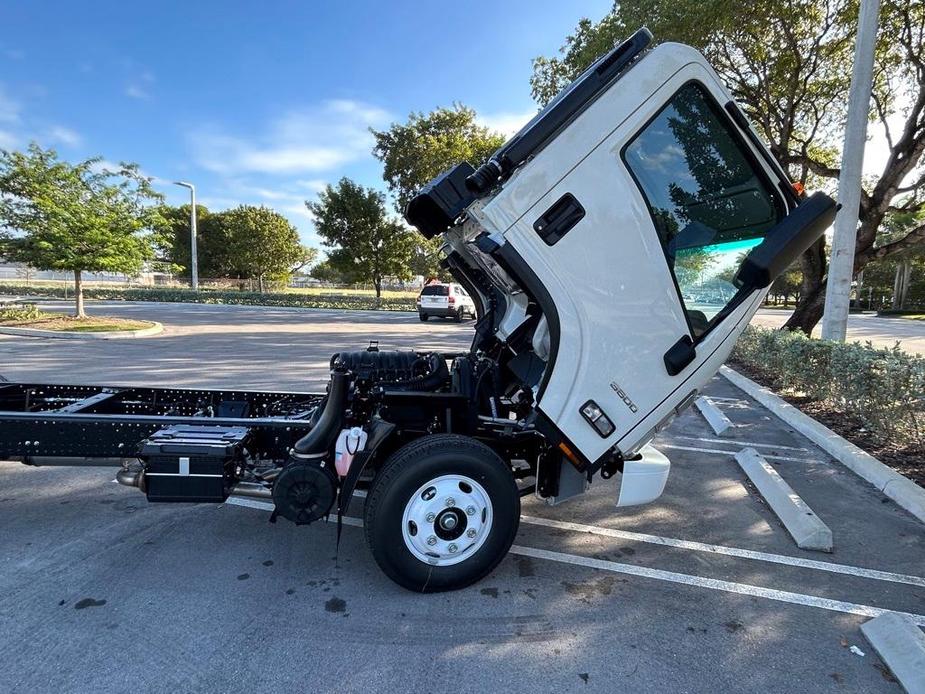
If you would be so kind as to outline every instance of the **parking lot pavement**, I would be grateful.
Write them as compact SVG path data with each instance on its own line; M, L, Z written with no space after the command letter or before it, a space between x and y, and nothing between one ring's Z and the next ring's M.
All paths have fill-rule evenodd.
M260 691L286 689L321 691L667 691L901 691L860 633L859 624L884 609L906 612L925 625L925 531L917 521L719 377L706 390L735 426L718 438L693 408L682 415L655 442L672 460L673 470L662 499L637 509L614 509L617 480L595 482L589 495L555 508L526 497L515 549L491 576L475 586L454 593L423 596L401 590L379 573L355 524L346 526L338 549L333 524L270 524L265 510L233 505L148 505L140 494L113 483L113 468L33 468L0 462L0 691ZM105 310L161 320L168 330L153 339L85 343L0 337L4 374L16 378L96 382L300 388L322 383L330 352L378 338L383 346L463 348L471 338L471 324L419 323L414 315L134 304ZM755 447L834 532L835 552L829 555L799 550L739 469L732 455L745 446ZM361 516L359 499L350 516Z
M871 342L875 346L881 348L891 348L898 343L901 349L911 354L925 355L925 324L920 320L915 320L898 317L882 317L872 313L852 313L848 318L847 341ZM791 314L789 310L762 308L751 321L753 325L770 328L778 328L784 324ZM818 337L822 329L818 326L813 334Z

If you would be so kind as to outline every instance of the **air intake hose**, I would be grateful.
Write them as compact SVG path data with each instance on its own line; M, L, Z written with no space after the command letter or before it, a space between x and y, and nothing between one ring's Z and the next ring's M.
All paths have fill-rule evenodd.
M301 456L320 457L327 453L333 444L342 426L349 385L349 377L346 372L339 370L332 371L328 395L322 412L317 422L306 435L297 441L293 447L293 452Z

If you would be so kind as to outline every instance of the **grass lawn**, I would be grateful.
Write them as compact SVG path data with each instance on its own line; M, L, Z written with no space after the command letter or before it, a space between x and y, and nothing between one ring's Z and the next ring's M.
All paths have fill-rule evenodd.
M60 313L39 311L37 315L26 318L20 317L6 318L0 317L0 327L11 327L70 332L92 332L129 331L145 329L153 326L152 322L134 320L103 316L90 316L80 319Z
M311 287L304 288L285 288L284 293L299 294L313 296L340 296L375 297L375 291L371 289L335 288ZM421 289L395 290L382 289L382 298L395 298L399 299L406 298L415 299L418 295Z

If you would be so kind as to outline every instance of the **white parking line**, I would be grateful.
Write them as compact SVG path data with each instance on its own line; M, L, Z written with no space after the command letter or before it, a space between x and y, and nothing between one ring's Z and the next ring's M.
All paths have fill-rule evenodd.
M706 437L698 437L678 435L672 435L672 438L686 440L697 441L718 444L735 444L743 446L795 451L798 452L809 452L809 449L801 447L795 447L783 445L725 439L721 439Z
M569 522L529 516L521 516L521 522L536 525L626 540L635 541L676 548L747 559L878 580L925 587L925 577L895 573L797 557L678 539Z
M655 447L706 453L719 454L734 457L738 451L723 450L717 449L684 446L672 444L657 443ZM766 455L765 458L768 459L793 462L816 463L821 463L822 461L814 459L772 455ZM732 443L740 443L738 442L729 442Z
M275 504L250 498L237 496L229 496L224 503L234 505L272 512ZM363 523L362 519L350 517L343 517L341 522L345 525L363 528ZM335 516L322 519L325 522L336 522L336 514Z
M650 568L541 549L514 545L509 552L513 554L608 571L731 593L768 599L776 601L862 616L875 617L888 612L894 612L905 616L919 626L925 626L925 615L901 612L860 604L774 589Z
M520 517L522 523L597 535L707 553L754 560L876 580L925 587L925 577L897 573L764 552L665 537L654 535L614 529L524 515ZM230 496L225 503L269 511L274 508L272 503L241 497ZM359 527L363 525L361 518L343 517L344 524ZM355 496L366 496L365 490L357 490Z
M925 615L888 610L876 607L739 583L620 563L535 548L513 545L510 550L511 554L526 556L671 582L709 589L757 597L863 616L875 617L887 612L894 612L906 616L919 626L925 626ZM225 503L264 510L272 510L273 505L267 502L232 496ZM363 527L362 518L344 517L342 521L346 526ZM807 563L831 565L824 562L814 562L804 559ZM544 519L528 518L528 523ZM862 572L871 570L857 569ZM335 519L326 519L331 523ZM914 579L918 577L904 577Z

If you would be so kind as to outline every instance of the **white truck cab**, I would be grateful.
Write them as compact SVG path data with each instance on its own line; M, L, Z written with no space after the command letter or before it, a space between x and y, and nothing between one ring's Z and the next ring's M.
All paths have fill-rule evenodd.
M505 366L533 389L538 428L556 438L577 470L596 469L615 457L628 462L643 450L665 477L668 460L644 447L714 375L764 298L770 282L820 235L834 216L835 202L821 194L803 200L752 130L713 69L695 49L671 42L649 49L650 33L643 29L594 64L477 170L463 162L431 182L409 205L406 218L427 236L442 235L450 270L477 295L483 309L474 349L491 350L498 341L509 356ZM625 498L638 501L652 495L626 490Z

